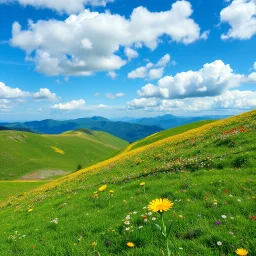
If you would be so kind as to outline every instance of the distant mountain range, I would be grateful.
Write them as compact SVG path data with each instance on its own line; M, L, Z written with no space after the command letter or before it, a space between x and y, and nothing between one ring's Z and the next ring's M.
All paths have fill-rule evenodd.
M140 118L136 119L128 118L121 118L118 120L110 120L103 117L97 116L92 117L88 118L82 118L71 120L60 121L56 120L48 119L40 121L33 121L21 123L20 122L14 123L0 123L0 130L12 129L13 130L28 131L36 133L51 134L59 134L71 130L75 130L83 128L87 128L93 130L106 132L123 139L131 143L132 142L139 140L157 132L167 129L173 128L179 126L203 120L212 120L225 118L228 116L212 116L190 117L179 117L169 114L150 118Z
M210 116L190 117L180 117L169 114L166 115L149 118L140 118L136 119L122 118L127 122L135 124L146 125L153 126L157 126L163 129L168 129L187 124L203 120L213 120L222 119L227 117L229 116L224 116L214 115Z
M75 130L83 128L87 128L93 130L106 132L123 139L129 142L133 142L155 133L164 130L159 127L154 125L152 126L133 123L123 122L118 121L118 122L111 121L102 117L96 116L89 118L81 118L72 120L60 121L48 119L40 121L35 121L20 123L0 123L0 125L3 129L22 130L31 131L35 133L52 134L59 134L71 130Z

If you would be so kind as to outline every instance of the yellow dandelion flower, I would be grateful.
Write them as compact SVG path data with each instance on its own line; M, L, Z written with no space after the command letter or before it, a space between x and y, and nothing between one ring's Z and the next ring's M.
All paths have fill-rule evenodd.
M167 211L172 208L172 207L174 203L173 203L167 199L165 197L164 199L160 198L161 199L156 199L150 202L148 206L148 208L149 210L154 212L158 212L163 213L161 212Z
M90 245L95 246L97 245L97 242L91 242L93 243Z
M145 186L145 182L141 182L140 185L141 186Z
M27 210L29 211L27 212L32 212L34 210L31 208Z
M240 256L245 256L249 253L248 252L247 250L242 248L238 248L236 251L236 254Z
M110 190L109 193L112 194L114 193L114 190Z
M108 185L104 185L102 186L97 190L100 192L102 192L106 190L107 186Z
M127 245L128 247L132 248L136 245L134 243L130 242L128 242Z

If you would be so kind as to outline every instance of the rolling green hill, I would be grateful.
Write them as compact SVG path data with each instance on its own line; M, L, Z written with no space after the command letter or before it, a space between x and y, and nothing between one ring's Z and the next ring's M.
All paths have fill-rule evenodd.
M253 111L223 120L217 121L161 140L140 148L122 154L49 183L37 190L10 198L1 204L0 217L0 252L4 255L54 255L101 255L154 256L167 255L166 241L169 242L170 256L179 255L212 256L223 255L228 256L235 255L238 248L248 249L248 256L256 254L256 210L255 206L256 194L256 148L255 144L256 126L256 110ZM172 208L161 214L148 209L147 205L155 198L167 198L174 203ZM161 228L164 234L169 230L169 235L166 240L159 230L164 222L168 229Z
M40 121L33 121L22 123L16 123L2 124L2 126L11 129L26 129L32 131L36 133L51 134L59 134L71 130L83 129L84 128L99 131L103 131L118 137L129 142L133 142L140 139L155 133L164 130L157 126L153 126L137 124L134 124L126 122L114 122L102 117L95 116L90 118L80 118L78 119L61 121L48 119Z
M42 170L57 170L46 174L47 179L51 176L63 175L75 171L79 163L84 167L85 167L103 160L107 158L115 152L129 144L123 140L104 132L92 131L85 129L83 130L69 132L59 135L40 135L26 132L12 131L0 131L0 180L8 180L20 178L26 174L41 171L41 173L37 173L28 179L37 179L39 175L44 176L45 171L42 175Z
M124 150L125 152L139 148L150 144L155 142L166 138L172 136L194 129L209 123L214 122L213 120L203 120L205 121L200 121L189 124L188 124L181 126L180 126L159 132L151 135L145 138L135 142L130 145L125 149Z

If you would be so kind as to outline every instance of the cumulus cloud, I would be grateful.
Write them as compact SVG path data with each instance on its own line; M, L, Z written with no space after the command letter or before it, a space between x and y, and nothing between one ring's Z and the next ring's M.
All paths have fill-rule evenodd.
M162 67L163 68L151 69L149 70L148 75L149 79L153 80L154 79L158 79L162 77L163 76L164 68Z
M49 92L51 91L47 88L42 88L38 91L40 92L33 93L32 96L35 100L46 100L55 101L60 99L56 96L56 94L51 92Z
M226 90L237 87L243 82L248 82L248 78L244 75L234 73L230 66L230 65L224 63L220 60L213 61L215 62L205 64L201 70L197 71L191 71L183 72L179 73L174 76L166 76L162 78L158 81L157 85L148 84L143 87L137 92L140 97L154 97L168 99L180 98L197 97L214 96L222 94Z
M154 107L159 106L159 100L155 98L142 98L138 99L135 99L129 102L127 102L128 108L129 109L143 109L149 107Z
M213 111L224 110L248 110L256 107L256 92L250 91L245 91L234 90L230 91L227 91L220 95L212 97L194 98L190 98L174 100L170 100L154 98L145 98L135 99L127 103L127 110L136 110L141 109L151 111L164 112L177 111L175 112L193 111L198 112L215 110Z
M85 105L85 101L82 99L78 100L73 100L69 102L56 104L51 107L51 109L62 110L66 111L71 110L73 110L84 109Z
M247 81L247 82L252 83L256 83L256 72L251 72L253 73L249 74Z
M0 83L0 99L13 99L18 98L25 97L29 95L29 93L21 90L18 88L12 88L8 86L1 82Z
M113 79L115 79L117 77L117 73L113 71L109 71L108 74L108 76L112 78Z
M145 66L140 67L128 73L128 78L132 79L141 78L147 78L152 80L161 78L163 76L164 68L170 61L171 60L171 56L169 54L165 54L156 64L154 64L150 62Z
M220 14L220 18L222 23L227 23L229 24L231 28L229 29L227 33L221 35L221 39L226 40L231 38L238 39L243 39L241 40L249 39L254 35L256 34L256 0L233 0L231 4L222 10Z
M87 5L96 6L105 6L109 2L114 2L114 0L1 0L0 3L10 3L10 1L15 2L17 2L22 5L25 6L29 5L38 8L44 8L51 9L58 12L64 12L69 14L81 12L84 8L84 6L89 6Z
M35 100L46 100L55 101L59 99L56 94L51 92L48 88L42 88L37 92L33 93L20 90L22 89L17 88L13 88L6 85L2 82L0 82L0 99L5 99L3 100L10 99L17 101L15 102L20 102L20 103L24 102L25 98L31 98Z
M105 94L106 97L110 99L114 99L120 97L122 97L126 94L122 93L118 93L114 94L110 93Z
M144 46L154 50L160 42L159 38L165 34L174 42L186 44L192 43L201 39L200 28L198 24L191 18L193 12L191 4L187 1L177 1L172 6L171 10L159 12L151 12L143 7L135 8L129 18L108 12L102 13L85 10L77 15L71 15L65 20L40 20L35 23L30 20L27 29L23 30L18 22L14 23L12 29L12 36L11 43L13 47L18 47L26 52L27 55L26 60L34 62L38 71L51 76L59 75L72 76L87 76L91 75L95 72L102 71L108 72L120 69L127 62L118 55L120 47L129 47ZM136 54L130 50L128 54L130 57Z
M129 47L126 47L124 51L126 56L127 56L128 60L130 60L134 58L138 57L138 52L133 49Z
M147 71L148 71L146 67L140 67L134 70L129 73L128 74L128 78L132 79L139 78L145 78L147 75Z

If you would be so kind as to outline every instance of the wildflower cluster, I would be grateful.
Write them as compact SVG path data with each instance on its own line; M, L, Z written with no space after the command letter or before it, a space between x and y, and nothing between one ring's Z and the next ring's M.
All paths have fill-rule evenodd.
M22 235L17 231L15 231L14 234L9 236L8 239L8 240L13 241L15 241L20 240L25 238L26 237L25 233L24 235Z
M58 224L58 218L55 218L49 222L52 223L56 225Z

